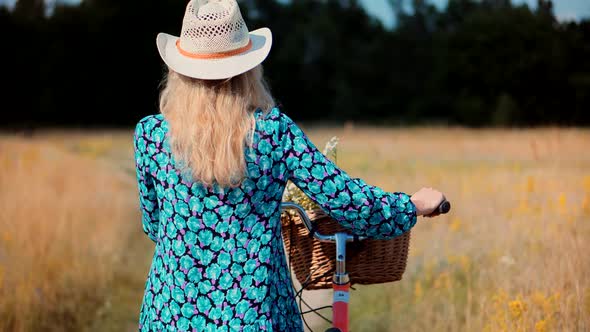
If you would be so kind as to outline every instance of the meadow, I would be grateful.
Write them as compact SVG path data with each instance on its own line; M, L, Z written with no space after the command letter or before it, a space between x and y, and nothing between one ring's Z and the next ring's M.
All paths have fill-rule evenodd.
M368 128L349 125L343 128L325 127L304 127L319 148L332 136L340 137L337 162L347 173L390 191L414 192L422 186L431 186L444 192L453 205L451 214L434 219L420 219L413 231L408 267L403 280L392 284L357 287L351 294L352 331L584 331L590 330L590 205L590 131L581 129L475 130L456 128ZM154 244L141 231L133 161L132 131L84 132L54 132L37 133L30 138L0 133L0 331L133 331L137 329L138 311ZM319 306L330 303L326 292L309 294ZM321 330L322 323L315 319L316 331Z

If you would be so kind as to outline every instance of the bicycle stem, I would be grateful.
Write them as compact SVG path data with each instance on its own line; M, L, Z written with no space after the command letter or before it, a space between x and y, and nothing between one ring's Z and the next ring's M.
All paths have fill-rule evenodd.
M345 233L335 233L336 251L336 270L333 277L333 283L340 285L344 285L349 283L349 276L346 270L346 244L348 241L349 236Z

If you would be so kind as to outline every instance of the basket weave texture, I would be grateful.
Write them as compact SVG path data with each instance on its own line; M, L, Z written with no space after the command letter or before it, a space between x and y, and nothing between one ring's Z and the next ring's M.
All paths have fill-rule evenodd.
M335 263L336 247L334 243L323 243L312 237L297 213L283 212L281 216L282 233L290 263L297 279L305 290L327 289L332 287L332 277L335 270ZM401 280L406 267L410 240L410 231L391 240L366 240L347 244L346 263L346 268L349 274L351 284L377 284L397 281ZM317 231L327 235L342 232L350 233L335 220L331 218L321 209L306 212L313 222Z

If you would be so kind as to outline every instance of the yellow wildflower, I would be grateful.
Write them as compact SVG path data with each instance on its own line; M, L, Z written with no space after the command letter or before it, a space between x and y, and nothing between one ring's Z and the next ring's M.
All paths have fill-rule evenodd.
M528 176L527 181L526 187L526 191L529 193L531 193L535 191L535 182L534 177L530 176Z
M519 299L509 302L509 306L510 312L514 320L515 319L520 319L527 308L526 307L526 303L525 303Z
M7 231L6 231L2 234L1 241L2 239L4 243L10 243L12 239L12 238L11 234Z
M436 289L438 289L442 288L449 283L447 281L448 277L448 273L446 272L444 272L440 274L439 275L434 281L433 287Z
M549 298L546 297L543 293L539 291L535 291L531 296L532 303L536 306L543 308L550 304Z
M454 218L450 224L449 227L453 232L458 232L461 228L462 224L460 219L458 218Z
M471 262L470 258L466 255L462 255L460 261L462 267L465 272L469 271L471 266Z
M530 212L531 208L530 208L528 200L523 198L523 199L520 200L519 205L517 209L518 212L522 214L526 214L526 213Z
M547 330L547 325L548 325L546 320L543 319L539 321L535 324L535 331L538 332L546 332Z
M558 198L558 206L559 210L561 213L565 213L567 210L567 198L565 193L561 193Z

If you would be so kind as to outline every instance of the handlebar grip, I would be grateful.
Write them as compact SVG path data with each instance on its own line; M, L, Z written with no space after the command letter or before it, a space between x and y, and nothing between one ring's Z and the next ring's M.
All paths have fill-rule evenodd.
M450 211L451 207L451 203L445 199L445 200L442 201L438 208L434 210L431 214L427 215L424 216L426 217L434 217L438 216L442 214L446 214Z
M439 213L442 214L446 214L450 211L451 207L451 203L449 201L445 200L443 200L443 202L439 205L438 210Z

